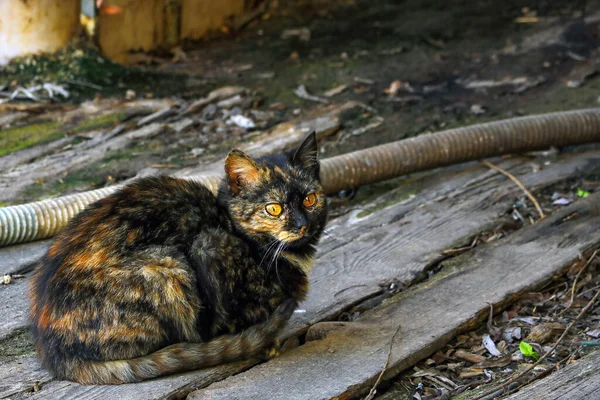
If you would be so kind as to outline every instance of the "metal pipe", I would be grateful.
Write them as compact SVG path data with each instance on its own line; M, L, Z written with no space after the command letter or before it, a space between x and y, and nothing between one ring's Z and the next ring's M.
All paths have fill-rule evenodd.
M326 193L335 193L343 189L376 182L405 174L457 163L505 154L539 150L554 146L574 145L600 141L600 108L595 108L523 117L453 129L394 142L322 160L321 179ZM122 185L110 187L22 205L0 208L0 246L46 238L55 235L74 216L89 204L118 190ZM195 175L184 178L200 181L215 193L221 178L217 176Z

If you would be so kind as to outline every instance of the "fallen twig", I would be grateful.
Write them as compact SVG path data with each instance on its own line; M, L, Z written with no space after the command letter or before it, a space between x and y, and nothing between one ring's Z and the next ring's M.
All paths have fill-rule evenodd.
M301 85L296 89L294 90L294 94L300 98L310 101L322 103L329 103L326 99L316 96L310 94L307 90L305 86L306 85Z
M371 400L373 399L376 392L376 389L382 378L389 365L391 359L393 344L395 340L396 337L400 331L401 326L398 326L398 327L395 332L391 339L387 359L385 364L375 383L371 389L369 393L365 398L365 400Z
M566 336L567 334L574 325L592 306L596 301L600 295L600 290L598 290L594 296L571 323L567 327L552 347L533 364L531 365L522 372L498 386L487 391L471 400L481 400L492 394L505 389L511 384L522 378L524 376L531 371L550 355L558 346ZM596 252L590 258L595 257Z
M600 251L600 250L596 250L588 260L577 274L574 280L574 281L571 293L571 298L569 303L565 309L558 314L561 315L565 312L572 306L574 299L578 280L583 271L588 267L595 258Z
M489 162L481 160L481 163L486 166L499 172L507 177L517 185L527 196L532 202L540 215L540 219L544 219L546 216L543 211L535 197L530 193L518 179L507 171Z

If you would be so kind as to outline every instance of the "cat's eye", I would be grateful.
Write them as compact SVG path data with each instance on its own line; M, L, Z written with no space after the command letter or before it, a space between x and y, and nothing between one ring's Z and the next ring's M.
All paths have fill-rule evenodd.
M273 216L278 216L281 214L282 210L282 206L276 203L270 203L272 204L267 204L265 207L267 213Z
M303 205L306 207L310 207L314 205L316 201L316 196L313 192L305 197L303 201Z

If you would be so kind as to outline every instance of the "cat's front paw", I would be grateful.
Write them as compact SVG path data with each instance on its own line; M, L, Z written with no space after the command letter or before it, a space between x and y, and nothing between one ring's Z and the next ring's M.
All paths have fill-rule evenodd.
M266 348L265 349L262 358L265 361L267 361L280 355L281 355L280 350L280 343L279 339L275 339L271 345Z

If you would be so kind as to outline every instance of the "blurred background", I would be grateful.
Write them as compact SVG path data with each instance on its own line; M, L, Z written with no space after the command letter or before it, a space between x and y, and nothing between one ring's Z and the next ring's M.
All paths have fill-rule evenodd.
M553 0L524 1L460 0L447 1L387 0L220 0L99 0L31 1L5 0L0 3L0 137L0 204L9 205L108 185L149 173L183 173L209 167L233 146L290 129L303 132L312 127L322 133L322 157L326 157L415 135L469 124L520 115L597 106L599 94L597 73L599 4L595 1ZM273 144L272 151L289 144Z

